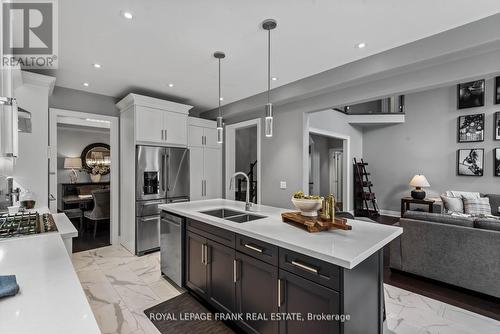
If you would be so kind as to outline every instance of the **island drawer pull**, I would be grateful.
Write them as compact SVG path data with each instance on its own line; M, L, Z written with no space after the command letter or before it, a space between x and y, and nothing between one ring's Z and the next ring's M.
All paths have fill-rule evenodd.
M237 281L237 261L235 258L233 261L233 280L235 284Z
M292 259L291 264L302 269L306 270L315 274L318 274L318 269L304 264L293 260Z
M250 244L244 244L244 247L248 248L255 251L259 253L263 253L264 250L255 246L254 246Z
M206 245L202 244L201 251L201 261L203 265L206 265L205 260L205 246Z

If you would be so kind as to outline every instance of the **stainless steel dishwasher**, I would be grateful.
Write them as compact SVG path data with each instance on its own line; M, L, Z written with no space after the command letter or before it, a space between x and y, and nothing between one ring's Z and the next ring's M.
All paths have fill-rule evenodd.
M183 231L182 225L185 219L181 217L163 211L161 212L160 239L160 249L161 271L164 275L174 282L179 286L182 286L183 276L183 270L182 266L183 262Z

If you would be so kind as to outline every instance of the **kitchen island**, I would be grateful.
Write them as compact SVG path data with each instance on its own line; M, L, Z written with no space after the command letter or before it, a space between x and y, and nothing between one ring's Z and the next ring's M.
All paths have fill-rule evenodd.
M334 230L311 234L297 226L282 222L280 214L289 210L265 206L254 206L251 212L245 212L245 203L221 199L211 200L161 205L164 216L174 215L182 219L182 285L219 312L241 314L243 318L233 323L244 331L250 333L382 333L383 315L383 247L402 233L402 228L349 219L352 231ZM285 318L275 318L280 314L284 314ZM250 218L244 215L250 213Z
M101 333L72 264L70 256L72 250L67 248L71 240L79 234L65 214L59 213L52 216L59 231L0 239L0 275L15 275L20 288L19 293L14 296L0 299L0 334L30 334L34 333L45 334L97 334ZM37 208L38 213L48 212L48 208Z

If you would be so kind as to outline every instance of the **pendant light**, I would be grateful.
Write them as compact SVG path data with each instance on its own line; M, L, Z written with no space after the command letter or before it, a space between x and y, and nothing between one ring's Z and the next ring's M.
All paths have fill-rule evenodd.
M221 59L225 58L225 53L220 51L218 51L214 53L214 57L219 60L218 61L218 111L219 111L217 119L217 143L223 143L223 135L224 137L223 130L223 121L221 105Z
M272 19L268 19L262 22L262 28L268 31L268 63L267 61L268 69L268 82L267 80L268 85L267 94L267 103L265 106L265 137L273 137L273 106L270 100L271 73L271 64L270 60L271 56L271 30L275 29L277 25L276 20Z

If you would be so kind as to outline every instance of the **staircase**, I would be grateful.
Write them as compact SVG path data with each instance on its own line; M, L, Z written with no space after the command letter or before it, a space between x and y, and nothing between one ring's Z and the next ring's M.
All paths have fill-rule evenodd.
M358 161L354 157L354 210L355 216L372 217L378 216L380 215L378 206L375 194L372 189L373 185L369 179L370 173L368 173L366 167L368 164L362 159Z
M253 179L255 178L255 174L254 170L257 164L257 160L250 164L249 172L247 173L249 180L249 184L244 189L242 184L246 183L246 178L239 178L237 184L235 195L235 200L240 201L246 201L246 191L249 191L249 200L253 203L257 203L257 181Z

